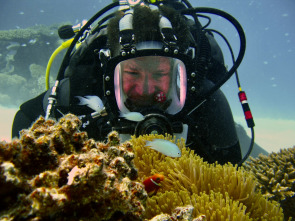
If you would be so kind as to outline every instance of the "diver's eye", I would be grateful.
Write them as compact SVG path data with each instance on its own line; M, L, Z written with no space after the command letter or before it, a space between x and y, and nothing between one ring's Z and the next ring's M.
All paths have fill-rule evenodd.
M160 79L163 77L167 75L167 73L160 72L154 73L153 73L152 77L153 75L153 79L157 79L155 80Z
M125 74L127 74L131 76L135 77L139 76L139 73L135 71L125 71Z

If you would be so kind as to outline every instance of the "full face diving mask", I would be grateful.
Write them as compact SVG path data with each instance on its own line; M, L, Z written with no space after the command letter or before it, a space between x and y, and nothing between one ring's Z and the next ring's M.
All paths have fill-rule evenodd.
M185 104L187 89L187 71L189 74L194 66L193 58L187 54L181 53L176 53L172 50L165 50L165 45L161 42L150 41L148 42L141 42L135 45L136 52L122 56L122 54L110 59L106 64L106 74L104 77L104 82L105 94L111 107L108 112L112 111L118 121L113 120L113 129L118 131L121 134L132 134L139 135L153 133L163 134L167 133L176 135L180 133L180 137L187 137L181 133L186 133L181 122L171 121L170 116L176 115L181 112ZM126 114L133 112L138 112L144 115L144 120L138 122L126 121L119 117L119 112Z

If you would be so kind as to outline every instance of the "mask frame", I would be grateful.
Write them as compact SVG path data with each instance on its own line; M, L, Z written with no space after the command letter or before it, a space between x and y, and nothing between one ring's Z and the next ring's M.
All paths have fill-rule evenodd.
M127 53L123 55L121 54L113 58L110 58L109 53L105 53L105 50L101 50L100 55L101 60L106 61L103 65L105 71L103 77L103 88L104 94L107 99L108 103L113 108L107 111L108 113L111 112L114 114L114 117L118 117L120 115L118 114L119 108L118 109L115 96L114 77L114 71L116 67L120 62L125 61L132 58L144 57L149 56L162 56L180 60L185 66L186 70L187 84L187 88L192 87L192 85L196 85L196 81L198 80L193 73L194 73L195 69L195 61L193 55L194 48L190 49L187 54L181 53L179 52L175 54L172 50L165 51L163 47L162 49L154 49L136 50L132 53ZM101 57L105 57L103 60ZM114 111L112 109L117 109ZM188 94L188 89L187 92Z

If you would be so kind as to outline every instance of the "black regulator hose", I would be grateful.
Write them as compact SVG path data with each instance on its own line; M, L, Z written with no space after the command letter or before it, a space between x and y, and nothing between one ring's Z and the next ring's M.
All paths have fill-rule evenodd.
M179 12L184 15L194 15L197 13L205 13L214 14L222 17L229 21L236 29L239 35L240 41L240 49L236 60L231 68L225 75L222 79L217 82L211 89L203 94L200 94L200 102L198 106L197 104L197 107L207 99L221 87L236 71L243 59L245 53L246 47L246 39L245 34L242 27L239 23L234 17L227 13L221 10L213 8L203 7L197 7L199 8L196 8L184 9ZM196 108L194 109L188 113L188 115L192 113Z
M183 1L188 8L193 8L189 1L185 0L182 0L182 3Z
M63 79L66 68L69 64L70 60L70 57L73 50L80 37L83 35L84 31L90 27L90 25L102 15L113 8L117 6L119 6L119 1L118 1L107 6L98 12L91 18L87 21L87 22L75 36L64 57L59 70L56 81L59 81Z

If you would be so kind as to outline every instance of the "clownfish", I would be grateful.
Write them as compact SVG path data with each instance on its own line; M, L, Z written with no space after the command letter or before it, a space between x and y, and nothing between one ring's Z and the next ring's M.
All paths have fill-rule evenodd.
M160 174L155 174L147 178L143 181L143 183L145 187L145 189L150 196L151 193L154 194L157 192L161 185L160 186L160 182L164 180L164 175Z

